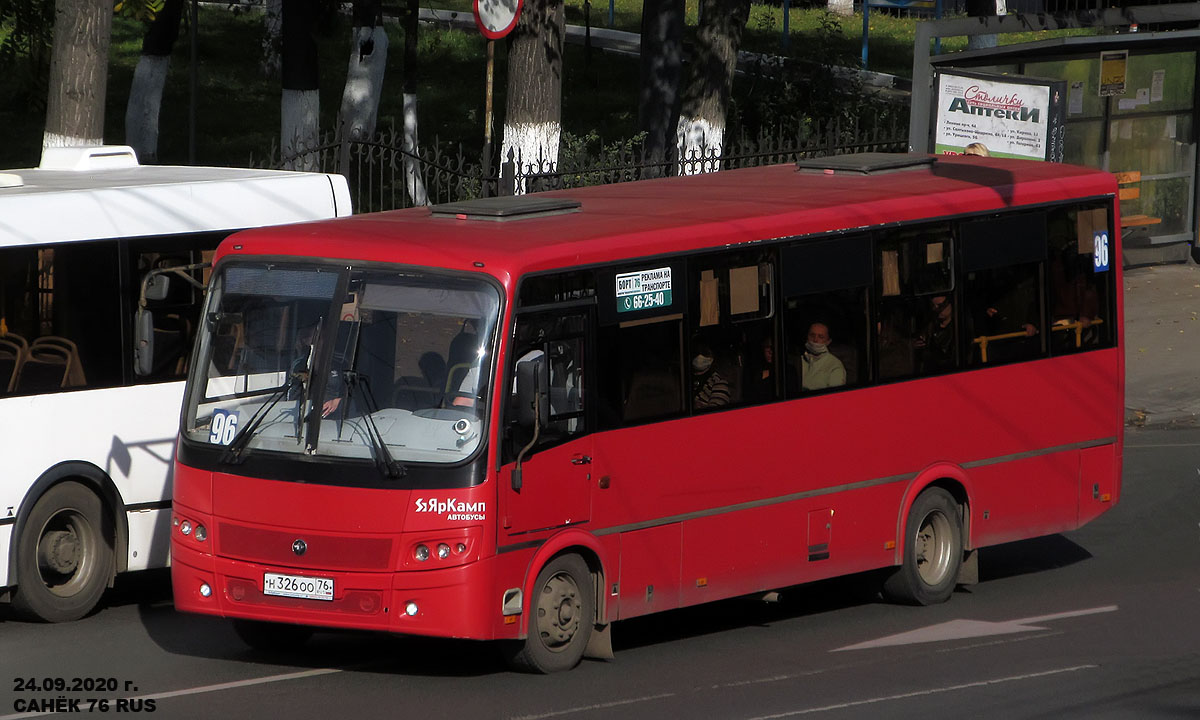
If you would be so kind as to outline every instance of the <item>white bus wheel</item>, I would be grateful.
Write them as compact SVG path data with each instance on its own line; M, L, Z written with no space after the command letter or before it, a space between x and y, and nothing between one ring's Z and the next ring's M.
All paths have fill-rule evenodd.
M79 483L67 481L53 486L36 503L21 528L16 548L17 588L11 603L20 614L50 622L61 622L80 619L95 607L113 576L114 569L111 533L107 533L103 504L95 494Z

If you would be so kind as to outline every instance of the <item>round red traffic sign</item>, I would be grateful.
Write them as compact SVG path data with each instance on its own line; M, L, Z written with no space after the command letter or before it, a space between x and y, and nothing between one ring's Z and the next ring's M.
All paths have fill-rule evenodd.
M524 0L473 0L473 10L476 23L482 34L486 37L493 40L503 38L515 28Z

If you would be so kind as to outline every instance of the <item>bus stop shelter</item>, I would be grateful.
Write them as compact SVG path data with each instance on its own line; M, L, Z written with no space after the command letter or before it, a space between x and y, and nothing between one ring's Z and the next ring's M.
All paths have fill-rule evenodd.
M1093 11L1066 15L1012 15L1001 17L941 20L919 23L914 51L913 90L909 140L910 152L934 152L933 138L938 98L933 82L936 74L959 71L1064 82L1066 87L1063 161L1109 170L1118 177L1125 248L1124 264L1131 265L1186 261L1190 252L1199 259L1197 215L1197 77L1200 58L1200 2ZM991 34L1072 27L1104 27L1106 34L1073 36L930 57L930 40L938 37Z

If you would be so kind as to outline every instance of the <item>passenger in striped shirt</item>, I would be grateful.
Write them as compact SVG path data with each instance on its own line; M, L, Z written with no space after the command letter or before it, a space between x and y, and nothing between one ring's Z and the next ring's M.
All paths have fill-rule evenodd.
M731 397L729 383L713 366L714 358L712 350L705 345L699 345L692 360L693 378L693 408L697 410L706 410L725 406L729 404Z

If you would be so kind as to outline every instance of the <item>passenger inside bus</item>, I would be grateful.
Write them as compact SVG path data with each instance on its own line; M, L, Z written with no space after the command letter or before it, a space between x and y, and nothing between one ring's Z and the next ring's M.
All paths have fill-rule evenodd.
M730 403L731 397L728 380L714 367L714 353L708 345L702 343L696 345L692 360L693 380L693 408L697 410L707 410L726 406Z
M929 298L929 316L923 330L914 341L913 345L918 351L918 371L924 374L935 373L954 368L955 362L955 336L953 306L950 296L944 295L936 295Z
M846 382L846 370L841 360L828 350L831 340L828 326L821 322L814 322L809 327L804 352L801 356L801 386L803 390L811 391L843 386Z

